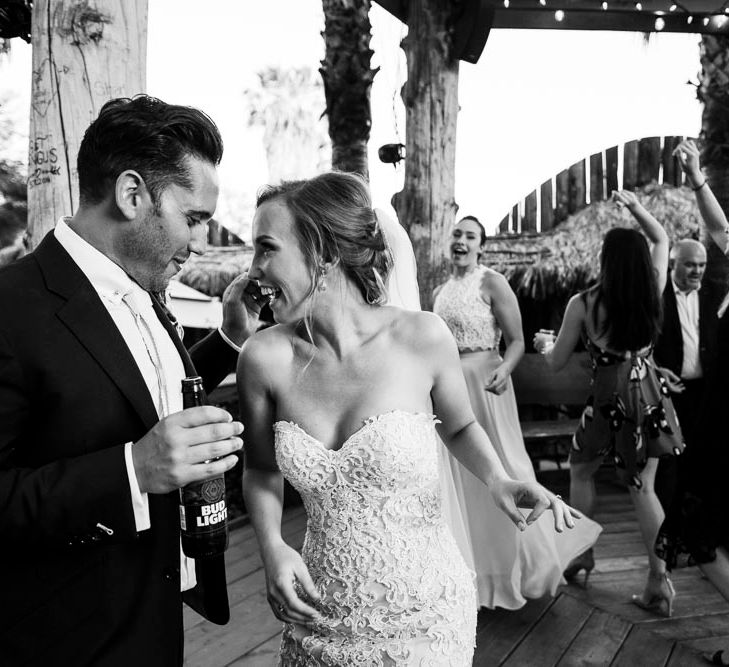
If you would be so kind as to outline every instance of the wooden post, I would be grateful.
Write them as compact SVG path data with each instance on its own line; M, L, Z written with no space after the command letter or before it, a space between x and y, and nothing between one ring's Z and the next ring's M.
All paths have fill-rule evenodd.
M540 203L541 207L540 218L540 231L546 231L550 229L554 226L554 214L553 195L552 180L550 179L542 184L540 188Z
M634 190L636 186L638 175L638 141L633 140L624 144L623 175L623 189Z
M568 214L569 190L569 174L568 170L563 170L556 175L556 202L554 224L556 225L565 219Z
M512 211L512 222L511 226L512 232L516 233L520 233L520 219L519 202L513 206Z
M661 161L661 156L660 137L648 137L640 140L638 147L638 165L636 185L641 186L658 180Z
M606 163L606 197L611 197L614 190L620 189L618 177L618 147L614 146L607 149L605 153Z
M447 276L447 261L444 250L448 231L453 223L457 208L455 201L455 162L459 61L454 55L452 45L452 29L455 4L438 0L422 0L408 2L408 36L402 41L407 58L408 76L402 94L406 110L406 158L403 190L393 197L393 205L401 222L410 233L418 268L418 277L423 307L428 309L432 300L432 289Z
M603 156L601 152L590 156L590 202L600 201L605 198L603 179Z
M536 190L528 194L525 200L525 213L522 228L522 232L536 232L537 228L537 193Z
M509 215L507 214L501 221L498 226L497 231L500 234L509 232Z
M569 167L568 173L569 175L569 186L568 209L569 213L572 214L584 208L586 204L586 188L585 161L584 159Z
M146 82L147 0L96 0L92 5L86 0L34 0L32 23L32 82L29 147L28 203L29 208L28 227L31 245L35 247L61 216L73 214L78 206L78 186L76 168L77 153L84 132L106 101L116 97L126 97L145 92Z
M672 155L673 151L680 142L680 137L674 136L666 136L664 142L661 159L663 171L662 179L662 183L675 186L681 184L676 180L680 178L680 174L681 170L677 158Z

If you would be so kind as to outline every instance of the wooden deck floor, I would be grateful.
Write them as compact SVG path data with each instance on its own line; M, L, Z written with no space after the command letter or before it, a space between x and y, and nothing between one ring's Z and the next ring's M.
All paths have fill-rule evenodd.
M482 610L479 615L477 645L474 666L542 667L581 665L612 665L618 667L689 667L708 664L702 657L722 648L729 654L729 604L696 567L677 571L672 576L677 595L672 619L657 617L630 604L630 594L641 592L647 569L647 561L627 492L616 486L603 483L600 489L597 519L605 528L595 548L596 566L587 589L574 585L561 587L558 597L532 601L519 611ZM254 535L249 525L233 531L227 556L231 622L221 627L207 622L185 607L186 647L186 666L191 667L222 667L226 666L269 667L275 664L281 624L272 616L266 600L264 575ZM302 507L285 511L283 534L288 543L298 549L303 543L305 519Z

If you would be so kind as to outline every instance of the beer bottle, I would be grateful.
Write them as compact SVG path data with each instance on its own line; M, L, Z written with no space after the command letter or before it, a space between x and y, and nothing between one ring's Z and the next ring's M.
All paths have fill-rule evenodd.
M179 490L180 504L181 543L185 555L192 558L207 557L222 554L228 546L227 513L224 474L209 479L191 483ZM182 379L183 409L204 405L202 377L195 376Z

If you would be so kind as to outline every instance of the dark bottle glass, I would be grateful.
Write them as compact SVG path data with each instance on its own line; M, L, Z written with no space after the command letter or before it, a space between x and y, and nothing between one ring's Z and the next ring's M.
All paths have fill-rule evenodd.
M227 512L224 474L199 482L193 482L180 489L180 509L181 541L184 554L192 558L208 557L224 553L228 545ZM202 377L196 376L182 379L183 409L204 405Z

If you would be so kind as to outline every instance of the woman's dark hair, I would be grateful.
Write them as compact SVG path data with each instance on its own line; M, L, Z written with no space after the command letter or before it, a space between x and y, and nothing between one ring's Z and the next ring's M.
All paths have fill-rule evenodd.
M476 223L480 230L480 245L483 245L485 243L487 236L486 231L483 225L477 217L470 215L466 215L458 220L459 223L465 220L470 220Z
M614 228L607 232L603 242L600 261L600 273L597 297L593 311L593 324L598 331L597 317L598 305L603 304L606 317L599 335L606 335L610 349L617 351L631 351L640 349L656 341L660 330L662 318L662 301L658 292L656 274L651 258L647 241L637 230L624 228Z
M78 153L77 166L81 201L90 204L98 203L104 199L120 173L129 169L136 171L142 176L156 207L163 190L172 183L188 188L192 186L186 160L191 155L217 166L222 158L223 148L221 136L214 122L202 111L189 107L168 104L158 99L144 95L139 95L132 98L112 99L103 106L98 116L86 130Z
M312 275L311 295L315 291L322 262L338 262L342 270L356 285L368 304L382 304L387 300L386 281L392 267L393 259L372 208L368 186L363 179L355 174L335 171L322 174L307 180L285 182L276 186L267 186L258 193L257 207L268 201L279 199L285 204L295 220L295 232Z

